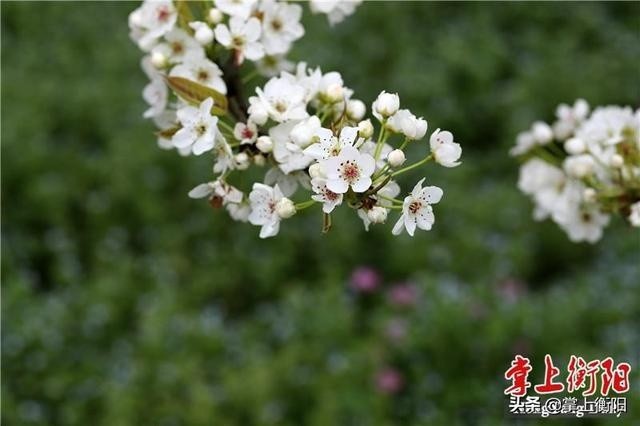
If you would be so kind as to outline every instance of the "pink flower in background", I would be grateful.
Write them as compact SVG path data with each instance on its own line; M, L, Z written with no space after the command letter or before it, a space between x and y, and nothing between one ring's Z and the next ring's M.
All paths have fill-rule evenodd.
M359 292L365 293L372 292L377 289L381 283L381 277L379 273L373 268L366 266L356 267L351 276L351 287L355 290Z
M527 288L525 283L519 280L511 278L508 278L498 283L497 292L500 297L508 304L513 304L519 301L523 297L526 292Z
M395 369L390 367L388 367L379 371L376 376L376 386L379 391L386 394L394 394L398 392L403 388L404 384L404 379L401 373Z
M386 337L391 341L395 343L401 342L405 340L408 332L408 327L407 323L404 319L398 318L394 318L387 322L384 332Z
M389 303L395 306L402 307L407 307L416 305L418 294L418 289L415 285L411 284L395 284L389 291L387 297Z

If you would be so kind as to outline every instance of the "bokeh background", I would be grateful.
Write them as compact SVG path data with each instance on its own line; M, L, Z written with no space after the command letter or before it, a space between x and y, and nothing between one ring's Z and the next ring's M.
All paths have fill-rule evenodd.
M517 133L536 119L552 120L555 105L584 97L593 105L612 103L639 106L640 3L366 3L346 22L331 28L322 16L305 16L306 37L296 45L292 57L341 73L359 97L369 104L381 89L399 92L403 105L428 119L430 128L450 128L463 146L463 166L455 169L428 168L427 180L445 190L444 200L436 207L436 225L432 232L392 238L389 224L365 233L358 218L349 211L338 216L329 235L320 235L320 215L299 215L284 224L279 237L261 242L256 227L234 223L223 213L186 197L187 190L211 177L208 158L184 158L156 147L152 124L142 119L145 77L139 67L141 54L128 38L127 17L137 3L2 3L2 421L8 425L494 425L516 422L505 416L504 373L516 352L532 357L534 382L541 380L544 353L550 353L564 371L570 354L632 362L634 370L627 418L588 420L582 424L640 424L640 272L640 235L616 219L598 245L572 244L553 223L533 223L531 203L516 188L518 165L506 155ZM403 182L410 187L418 174Z

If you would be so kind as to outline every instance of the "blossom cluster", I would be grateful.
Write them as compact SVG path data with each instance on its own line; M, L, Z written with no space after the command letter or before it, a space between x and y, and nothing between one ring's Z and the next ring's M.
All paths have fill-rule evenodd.
M143 116L153 119L158 128L158 142L161 147L176 150L183 156L212 154L214 179L197 186L188 193L191 198L206 198L213 207L226 209L232 218L261 227L260 238L272 237L279 232L280 222L307 208L319 205L323 216L323 232L331 227L331 214L337 206L346 205L355 210L367 229L372 224L384 223L390 210L398 210L400 215L392 231L397 235L404 231L413 236L416 229L430 230L435 222L432 206L440 201L444 192L436 186L425 186L422 178L403 199L398 199L401 190L396 177L432 161L448 168L460 165L461 148L449 131L438 129L432 132L419 160L406 166L405 150L410 143L426 138L428 121L401 107L398 94L382 91L371 106L372 117L368 117L365 102L355 98L338 72L325 73L302 62L295 64L285 58L292 44L305 33L301 23L302 5L272 0L215 0L205 12L185 1L147 0L129 16L131 37L146 54L141 64L150 81L142 93L149 107ZM346 0L317 0L309 2L312 12L325 13L332 25L353 12L359 2ZM243 94L253 79L261 75L270 79L255 88L255 94L246 98ZM250 188L240 188L238 176L250 178ZM254 169L263 170L260 179Z
M579 99L572 105L560 104L556 111L556 121L550 125L541 121L535 122L530 129L518 135L516 144L510 154L523 159L518 184L520 190L531 197L535 204L534 217L537 221L552 218L568 235L570 240L576 242L585 241L593 243L600 239L613 214L622 215L633 227L640 227L640 110L633 111L630 107L609 106L599 107L592 111L585 100Z

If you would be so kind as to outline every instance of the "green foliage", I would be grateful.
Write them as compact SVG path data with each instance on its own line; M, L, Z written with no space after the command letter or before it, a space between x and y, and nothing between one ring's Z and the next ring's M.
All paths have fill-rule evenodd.
M2 3L2 237L3 329L2 421L17 425L276 425L505 424L502 375L516 352L528 354L538 372L546 352L563 366L570 354L630 361L635 369L627 425L638 419L640 354L639 236L615 220L598 246L572 245L553 223L533 223L529 201L516 189L517 165L506 154L517 132L538 118L550 119L555 105L583 96L592 104L638 104L640 4L527 4L377 3L364 4L347 22L330 28L321 16L306 18L307 37L297 45L293 57L343 73L346 83L369 104L381 89L399 91L403 104L427 118L431 129L450 128L463 146L463 166L451 170L429 169L426 182L443 187L446 195L437 207L434 231L394 239L386 225L365 233L357 216L343 212L328 235L321 235L321 214L299 215L284 223L279 237L260 242L255 227L233 223L225 214L186 197L187 190L211 177L208 158L184 158L156 147L151 123L142 120L144 79L138 50L127 38L126 18L134 3ZM400 310L389 305L382 289L372 295L357 295L347 286L351 270L362 264L375 265L388 283L411 280L421 290L417 306ZM400 393L389 396L376 390L374 375L384 366L393 366L406 378ZM410 327L406 341L392 344L383 334L388 320L403 317ZM514 299L507 290L515 283L527 290ZM592 423L618 423L605 418Z

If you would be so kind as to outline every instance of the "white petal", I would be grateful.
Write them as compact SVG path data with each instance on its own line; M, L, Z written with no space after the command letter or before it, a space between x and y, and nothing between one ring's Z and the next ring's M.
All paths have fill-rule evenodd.
M375 162L374 158L370 155L365 153L366 154L361 154L358 164L360 167L363 174L367 176L371 176L375 170Z
M191 198L197 199L201 198L208 197L213 191L210 185L206 183L195 186L187 195Z
M414 236L415 231L416 227L416 222L414 218L410 217L408 216L410 215L405 215L404 221L405 227L407 231L410 236Z
M218 24L215 28L214 32L216 40L222 45L226 47L230 46L232 42L232 37L227 26L223 24Z
M443 191L441 188L434 186L430 186L422 189L422 193L421 198L425 200L429 204L434 204L438 203L441 199L443 195Z
M251 42L245 45L244 54L247 59L254 61L259 59L264 56L264 50L263 46L259 43L255 42Z
M327 181L327 188L333 192L337 194L341 194L346 193L349 187L348 183L345 181L341 179L331 179Z
M364 177L364 176L359 179L355 183L351 185L354 192L359 193L365 192L370 187L372 182L370 177Z
M405 227L404 224L404 214L402 214L399 218L397 222L395 224L392 230L392 235L397 235L401 234Z
M201 137L196 140L196 141L192 148L195 155L200 155L204 153L205 152L209 151L214 148L214 143L213 139L210 139L205 137Z

